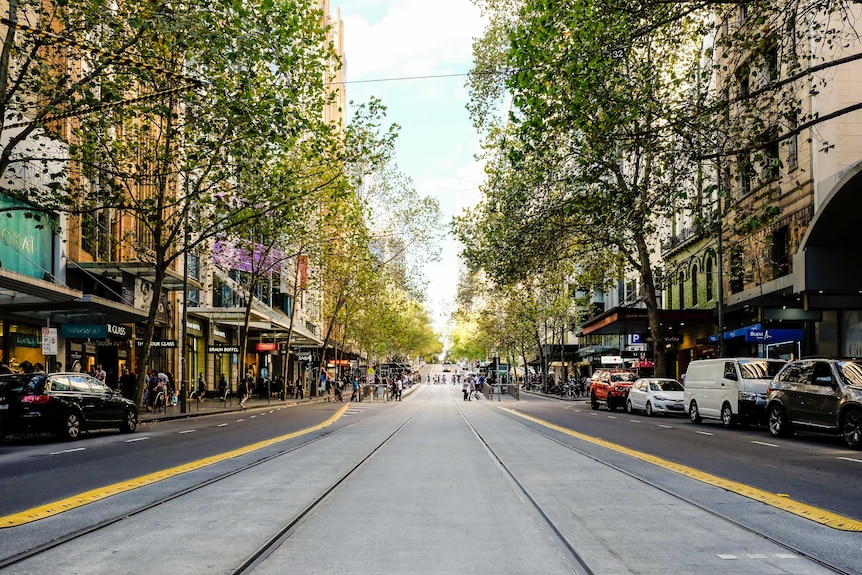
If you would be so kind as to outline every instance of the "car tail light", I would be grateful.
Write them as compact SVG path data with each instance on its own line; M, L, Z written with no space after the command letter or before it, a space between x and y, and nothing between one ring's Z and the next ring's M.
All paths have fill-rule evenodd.
M50 402L50 396L46 394L40 395L28 395L21 398L21 403L38 404L45 404Z

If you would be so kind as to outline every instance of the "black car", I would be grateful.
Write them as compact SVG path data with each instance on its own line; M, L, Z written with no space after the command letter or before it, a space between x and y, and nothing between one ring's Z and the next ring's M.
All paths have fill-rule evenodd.
M774 436L789 435L795 427L813 431L840 434L849 447L857 449L862 448L862 360L820 359L802 359L787 363L773 379L768 390L767 413L769 431Z
M6 433L25 432L51 432L67 439L76 439L82 431L115 427L126 433L134 432L138 422L138 411L135 404L90 375L82 373L40 373L5 375L0 380L0 389L6 389L0 396L0 406L5 405L3 421Z

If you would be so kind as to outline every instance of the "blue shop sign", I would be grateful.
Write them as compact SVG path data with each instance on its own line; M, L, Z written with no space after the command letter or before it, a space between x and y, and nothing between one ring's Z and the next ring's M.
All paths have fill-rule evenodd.
M746 337L752 331L757 331L762 329L762 325L759 323L752 325L724 332L724 339L726 340L738 337ZM715 343L719 342L719 334L709 335L708 338L710 343Z
M752 342L767 343L774 342L802 341L805 332L801 329L762 329L758 330L751 330L746 335L746 342Z
M39 212L38 219L32 215L38 211L30 212L26 209L33 206L0 193L0 211L5 212L4 217L0 218L0 267L31 277L42 279L46 273L53 274L53 243L52 218L47 214Z
M107 324L63 324L61 327L61 336L68 339L107 339Z

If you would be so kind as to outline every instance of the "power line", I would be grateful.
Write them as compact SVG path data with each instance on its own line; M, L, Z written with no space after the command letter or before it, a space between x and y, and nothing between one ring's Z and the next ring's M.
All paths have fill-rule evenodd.
M516 70L507 69L503 70L478 71L457 73L430 75L391 77L361 80L354 80L338 82L330 82L326 85L344 85L351 84L374 83L401 81L407 81L431 79L451 78L458 77L464 77L472 75L512 75Z

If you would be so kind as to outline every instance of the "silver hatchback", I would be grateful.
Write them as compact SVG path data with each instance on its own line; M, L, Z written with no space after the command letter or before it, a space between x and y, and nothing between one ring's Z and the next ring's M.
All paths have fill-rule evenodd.
M802 359L787 363L769 385L767 404L767 416L769 431L774 436L788 435L796 428L841 435L845 443L850 447L856 449L862 448L862 360L824 359Z

